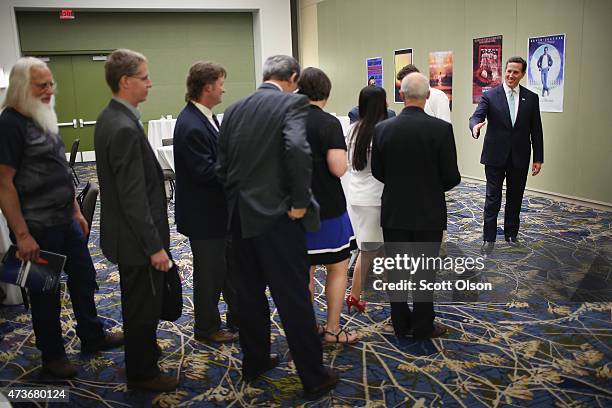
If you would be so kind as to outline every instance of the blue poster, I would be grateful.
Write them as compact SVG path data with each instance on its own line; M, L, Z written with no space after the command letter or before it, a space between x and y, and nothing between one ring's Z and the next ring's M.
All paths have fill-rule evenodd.
M374 58L367 58L367 71L366 84L376 86L383 87L383 57L376 57Z
M565 34L558 34L540 37L530 37L528 40L528 48L527 87L540 96L540 110L543 112L563 112L564 82L565 48Z

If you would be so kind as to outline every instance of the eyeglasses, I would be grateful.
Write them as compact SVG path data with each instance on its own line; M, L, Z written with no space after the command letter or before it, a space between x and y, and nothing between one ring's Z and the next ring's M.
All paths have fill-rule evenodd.
M54 90L55 90L56 86L56 82L54 81L47 81L49 82L39 83L34 83L33 85L37 87L39 90L43 91L47 89L48 88Z
M135 78L145 82L150 80L149 76L147 75L143 76L139 76L132 75L127 77L130 77Z

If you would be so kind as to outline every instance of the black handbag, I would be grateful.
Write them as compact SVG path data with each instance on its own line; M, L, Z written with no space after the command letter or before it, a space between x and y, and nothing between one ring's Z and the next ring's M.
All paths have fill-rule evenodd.
M178 320L182 314L183 303L182 290L182 285L178 269L178 268L174 262L172 266L167 272L163 273L163 282L161 295L162 297L162 305L161 309L160 320L170 321L172 322ZM159 272L150 267L150 273ZM153 285L153 295L156 296L156 292ZM151 277L151 283L153 284L152 275Z

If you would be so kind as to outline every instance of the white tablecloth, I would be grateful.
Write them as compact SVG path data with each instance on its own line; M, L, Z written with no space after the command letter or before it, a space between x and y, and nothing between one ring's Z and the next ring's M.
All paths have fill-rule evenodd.
M5 305L14 305L22 303L22 298L20 289L18 286L4 283L0 282L2 289L6 294L6 299L2 303ZM8 249L12 243L9 236L9 231L8 226L6 220L1 211L0 212L0 260Z
M171 145L169 146L164 146L157 148L157 152L158 160L162 169L170 169L175 171L174 162L174 155L173 146Z
M162 147L162 139L169 139L173 138L173 134L176 121L176 119L161 119L157 120L150 120L148 123L148 133L147 138L152 147L155 152L157 148Z

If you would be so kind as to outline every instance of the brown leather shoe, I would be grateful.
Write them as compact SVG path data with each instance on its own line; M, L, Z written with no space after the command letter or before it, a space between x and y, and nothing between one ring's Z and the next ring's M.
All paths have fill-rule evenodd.
M197 335L193 335L195 339L202 342L209 341L223 343L232 342L237 341L239 337L238 333L233 333L229 331L225 330L220 330L210 335L205 337Z
M81 348L81 352L87 354L95 353L95 352L108 350L122 346L124 343L124 336L123 332L117 332L113 333L106 333L104 337L99 341L93 344L82 344Z
M47 361L43 361L42 365L42 369L44 373L57 378L64 378L62 379L74 378L77 374L77 370L73 364L65 357L61 358Z
M178 381L176 377L159 374L152 379L148 380L127 380L127 387L130 389L136 389L157 392L168 392L176 389L178 385Z

